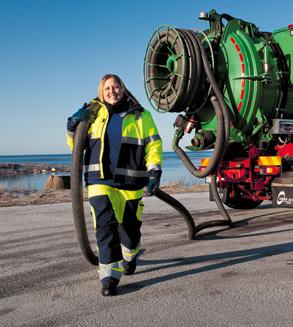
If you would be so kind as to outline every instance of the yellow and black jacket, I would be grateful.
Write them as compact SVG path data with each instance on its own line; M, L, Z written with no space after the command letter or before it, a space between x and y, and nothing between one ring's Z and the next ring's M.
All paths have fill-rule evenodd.
M157 170L161 170L162 160L162 142L155 124L150 112L136 105L130 106L123 119L122 124L122 135L120 151L118 159L118 163L113 178L114 182L129 189L140 189L148 184L148 179L147 172L153 169ZM101 180L105 179L105 170L107 163L104 159L106 158L104 151L107 151L105 145L105 136L109 117L109 113L105 105L97 99L91 101L91 105L97 112L97 116L94 122L90 126L88 132L88 140L85 152L84 161L84 173L85 181L87 185L98 183L100 184ZM74 133L67 131L67 143L72 151L74 143Z

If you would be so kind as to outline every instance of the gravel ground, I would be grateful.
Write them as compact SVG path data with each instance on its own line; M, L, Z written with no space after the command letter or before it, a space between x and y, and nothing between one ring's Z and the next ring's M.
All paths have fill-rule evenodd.
M293 319L293 241L293 211L289 209L276 209L265 203L259 209L243 211L235 210L230 211L235 228L222 228L202 231L195 241L186 239L187 229L183 219L174 209L155 198L146 198L145 203L144 223L142 230L142 249L135 275L122 277L117 296L112 298L102 298L96 269L85 261L79 250L74 229L70 203L6 207L0 208L1 239L0 268L0 326L18 326L177 326L274 326L291 327ZM196 223L220 218L215 204L207 201L208 193L187 193L174 196L190 210ZM90 239L95 239L91 229L91 217L87 215ZM89 204L85 203L87 213Z

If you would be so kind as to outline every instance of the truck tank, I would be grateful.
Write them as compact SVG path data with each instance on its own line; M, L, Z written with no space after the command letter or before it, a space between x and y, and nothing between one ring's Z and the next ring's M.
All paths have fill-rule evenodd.
M173 148L189 171L196 177L205 177L217 174L218 187L225 191L224 202L233 207L241 207L242 200L251 201L251 207L258 205L263 199L273 199L272 191L273 181L276 177L281 177L283 173L292 171L293 145L293 25L270 32L262 32L254 24L226 14L218 14L214 9L207 13L201 13L199 18L209 23L209 28L203 32L167 26L159 27L153 34L147 47L144 63L144 71L145 87L148 98L154 109L160 112L181 112L175 123L176 128L173 143ZM178 143L182 137L194 130L194 136L188 149L195 151L214 148L213 156L203 162L200 168L194 166Z

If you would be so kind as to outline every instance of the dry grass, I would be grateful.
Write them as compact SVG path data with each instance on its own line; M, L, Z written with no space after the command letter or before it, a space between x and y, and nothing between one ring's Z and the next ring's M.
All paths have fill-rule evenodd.
M171 184L163 185L161 188L164 192L172 194L196 192L204 192L208 191L208 184L195 184L191 186L188 186L181 183L173 183L175 184Z
M17 191L7 192L5 186L0 185L0 207L19 206L31 205L60 203L71 202L71 191L67 189L48 190L38 191ZM160 188L165 192L171 194L181 193L204 192L208 190L208 184L196 184L191 186L187 186L181 183L175 183L171 184L164 185ZM85 202L87 200L87 195L85 190L84 195Z
M26 191L25 193L21 192L6 192L0 195L0 207L21 206L31 205L48 204L60 203L71 202L71 194L70 190L60 190L54 191ZM85 196L85 201L86 199L86 193Z

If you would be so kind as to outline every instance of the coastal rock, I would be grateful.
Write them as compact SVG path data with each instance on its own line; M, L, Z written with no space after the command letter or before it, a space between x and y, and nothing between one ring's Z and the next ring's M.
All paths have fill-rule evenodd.
M34 174L45 173L49 172L54 168L56 172L70 172L70 167L69 165L65 165L59 164L53 166L53 165L38 163L28 163L24 164L8 163L0 163L0 176L2 177L6 177L15 176L19 174Z

